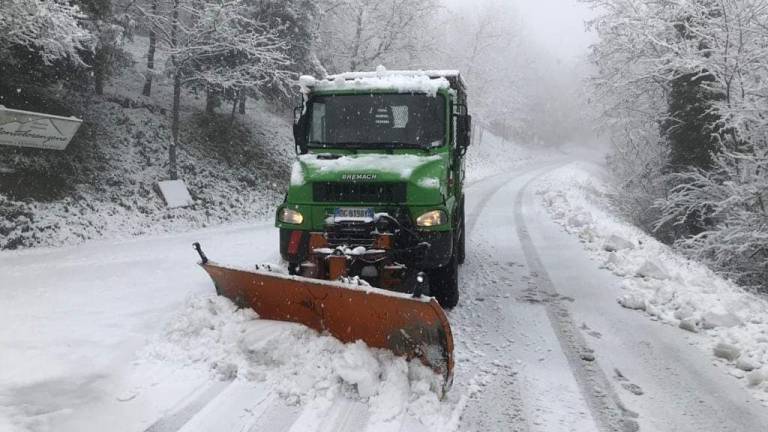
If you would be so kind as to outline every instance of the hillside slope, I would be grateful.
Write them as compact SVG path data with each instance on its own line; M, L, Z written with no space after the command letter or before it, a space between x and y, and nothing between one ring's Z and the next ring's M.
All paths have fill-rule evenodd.
M71 90L29 87L0 89L5 106L64 115L74 115L84 120L83 126L67 149L62 152L0 147L0 249L64 245L95 238L112 238L219 224L223 222L262 219L271 213L287 183L287 168L293 153L289 119L273 112L267 103L249 101L248 113L232 117L228 114L204 115L200 98L189 92L183 94L179 164L180 177L186 181L196 204L190 208L168 210L155 189L156 182L167 178L167 149L171 140L169 87L162 77L156 78L152 98L140 97L143 81L140 64L136 64L113 79L104 96L99 97ZM138 41L130 47L138 55L141 47Z
M187 184L196 204L185 209L167 209L156 189L157 182L168 178L168 146L171 141L170 122L171 82L161 74L155 74L151 98L140 95L147 71L142 58L146 50L146 38L138 37L124 47L135 61L112 79L102 97L73 89L25 86L0 87L0 102L9 107L66 116L74 115L84 120L83 126L64 152L0 147L0 249L72 245L89 239L130 237L144 234L186 230L231 222L251 222L269 218L286 189L294 152L289 116L266 101L249 100L246 115L230 114L231 108L224 106L215 115L204 114L204 94L184 90L182 97L179 161L179 175ZM468 180L473 181L505 171L511 165L541 157L544 153L508 142L481 128L479 121L475 139L467 157ZM165 63L164 53L158 49L156 64Z

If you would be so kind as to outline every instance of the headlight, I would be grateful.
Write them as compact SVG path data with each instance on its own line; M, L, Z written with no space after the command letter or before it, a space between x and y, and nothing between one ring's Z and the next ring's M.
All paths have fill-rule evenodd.
M445 212L441 210L434 210L423 214L417 218L416 223L420 227L430 227L439 226L447 223L447 217Z
M279 220L284 223L298 225L302 224L304 219L302 214L298 211L287 208L283 208L279 216Z

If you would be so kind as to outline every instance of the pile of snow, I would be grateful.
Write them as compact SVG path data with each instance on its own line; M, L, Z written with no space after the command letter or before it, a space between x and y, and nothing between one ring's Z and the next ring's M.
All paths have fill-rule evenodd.
M425 156L421 155L399 154L373 154L342 156L337 158L321 158L316 154L306 154L299 157L298 167L294 164L291 177L292 184L298 184L299 179L304 179L300 165L304 164L321 173L346 172L368 172L372 170L396 173L403 179L408 179L417 168L439 160L444 157L440 155Z
M747 292L717 275L702 264L683 258L639 229L618 218L607 208L607 186L590 174L587 167L572 164L547 175L539 185L538 192L553 218L569 232L578 236L584 245L605 268L624 278L621 288L624 292L618 298L618 303L625 308L644 311L654 319L701 335L700 345L703 350L728 366L730 375L743 378L758 399L768 403L768 301L764 298Z
M450 78L460 77L460 72L456 70L388 70L383 65L379 65L375 71L365 71L347 72L331 75L327 78L333 80L333 79L342 78L348 80L352 80L362 78L372 78L386 76L400 76L404 75L408 76L419 75L424 75L435 78L439 77Z
M442 76L431 76L422 71L388 71L380 65L376 72L362 73L351 73L332 75L325 79L317 79L311 76L304 76L300 77L299 83L303 93L307 94L311 91L342 91L353 90L357 91L378 90L389 90L397 92L413 92L424 93L434 98L439 90L451 88L448 80Z
M403 358L394 356L390 351L369 348L362 342L344 344L331 336L323 335L299 324L262 320L250 309L238 309L231 301L222 297L205 295L192 297L170 322L165 330L140 354L144 361L175 365L180 368L195 368L210 374L212 378L222 380L241 380L266 382L291 404L304 404L310 401L327 400L329 405L339 393L368 402L375 421L385 422L403 414L406 409L414 416L431 415L440 409L439 394L443 379L418 361L408 362Z

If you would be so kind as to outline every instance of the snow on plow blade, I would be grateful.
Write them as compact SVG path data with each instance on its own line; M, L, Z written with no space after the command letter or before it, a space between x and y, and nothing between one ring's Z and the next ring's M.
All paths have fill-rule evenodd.
M225 267L204 259L201 265L212 278L218 293L230 299L241 307L251 307L262 319L296 322L321 332L325 331L345 343L361 340L371 347L387 349L398 355L410 359L417 358L444 378L444 393L451 386L453 367L453 342L451 330L444 312L435 299L427 297L414 298L409 295L368 287L355 286L342 283L281 274L263 270L248 270Z

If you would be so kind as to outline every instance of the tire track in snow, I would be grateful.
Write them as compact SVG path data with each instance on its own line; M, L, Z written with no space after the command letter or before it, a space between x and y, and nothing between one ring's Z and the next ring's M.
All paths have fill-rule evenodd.
M143 432L177 432L206 406L232 384L232 380L228 381L216 381L205 389L201 394L179 409L167 415L160 418L147 428Z
M519 171L514 173L510 176L504 175L508 173L502 173L493 175L468 183L466 187L468 189L484 183L488 181L499 181L494 185L484 193L471 212L468 216L467 233L473 233L482 213L489 203L497 193L511 181L522 176L538 170L544 170L549 171L557 167L564 165L566 161L560 160L546 162L542 165L535 165L531 167L523 168Z
M505 430L523 432L531 430L524 397L517 368L508 369L500 368L497 358L508 358L511 338L508 333L511 324L502 325L509 317L504 311L516 301L500 286L512 284L511 277L492 282L490 291L486 275L498 273L500 263L487 246L494 243L493 239L485 238L482 229L479 233L475 230L485 211L501 191L511 183L521 184L526 181L525 176L535 176L565 164L564 160L555 160L520 168L516 171L489 176L469 184L468 188L480 190L468 192L467 208L468 212L467 229L468 239L472 239L472 247L468 253L468 267L461 271L460 279L462 288L463 304L452 313L450 317L457 345L457 358L466 356L465 364L457 364L457 374L454 389L462 388L461 417L456 419L453 430L472 431ZM497 326L476 326L477 313L485 317L493 316ZM495 299L488 302L476 302L476 297ZM496 345L485 358L489 342ZM484 238L478 243L478 235ZM516 266L508 271L515 272Z
M514 204L514 216L515 226L528 267L533 286L543 298L549 299L543 302L548 317L570 366L575 379L580 388L599 430L604 431L631 432L638 431L637 414L626 408L600 366L595 359L578 327L573 320L567 306L563 303L542 262L528 230L523 212L523 203L529 186L547 172L537 174L518 190Z

